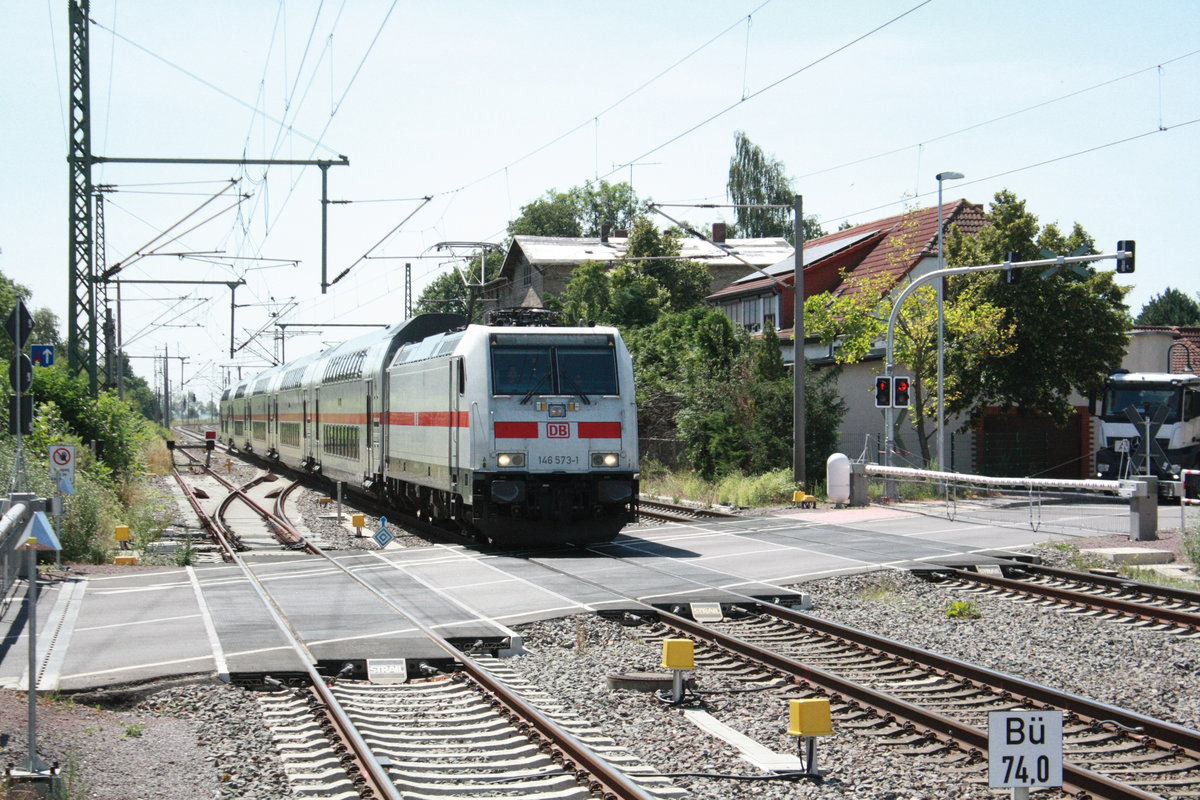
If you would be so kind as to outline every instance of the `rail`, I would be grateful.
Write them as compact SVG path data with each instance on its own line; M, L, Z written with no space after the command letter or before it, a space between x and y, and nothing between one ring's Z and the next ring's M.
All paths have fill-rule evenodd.
M889 694L871 688L730 635L712 630L709 626L663 611L658 611L659 621L696 639L765 665L795 679L819 686L841 698L848 698L899 719L907 720L924 733L944 743L953 743L983 755L988 749L988 732ZM1069 763L1064 763L1064 790L1112 800L1153 800L1159 796ZM830 623L778 607L771 607L767 613L785 620L794 619L801 625L815 625L838 629L838 635L845 635L848 630L854 634L888 643L889 651L892 644L916 654L924 651ZM1103 719L1134 719L1174 727L1100 704L1092 704L1106 710ZM1045 692L1045 688L999 673L992 673L1005 686ZM984 680L989 671L966 664L976 671L977 679ZM1091 702L1081 698L1074 698L1085 705ZM937 656L948 664L954 660Z

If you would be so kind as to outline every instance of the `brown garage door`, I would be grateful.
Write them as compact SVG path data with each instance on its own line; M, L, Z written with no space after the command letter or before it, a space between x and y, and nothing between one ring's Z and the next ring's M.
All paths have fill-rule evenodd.
M989 414L984 417L978 436L978 465L980 474L1005 477L1080 478L1086 477L1087 459L1082 446L1082 415L1077 410L1066 425L1059 426L1047 417L1005 413Z

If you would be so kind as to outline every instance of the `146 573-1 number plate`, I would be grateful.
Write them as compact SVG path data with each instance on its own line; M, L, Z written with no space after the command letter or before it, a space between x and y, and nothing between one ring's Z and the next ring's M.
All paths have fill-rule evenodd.
M580 456L557 455L542 455L537 457L537 463L541 466L578 466L581 462Z

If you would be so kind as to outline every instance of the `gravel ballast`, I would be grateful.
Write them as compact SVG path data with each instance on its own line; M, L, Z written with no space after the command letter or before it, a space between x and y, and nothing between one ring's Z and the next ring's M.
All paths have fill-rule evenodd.
M803 584L815 601L811 613L984 666L1190 727L1200 724L1200 642L1189 639L928 584L903 572L888 570ZM40 755L70 767L75 785L87 788L73 797L111 800L180 798L279 798L292 796L253 698L243 690L207 681L157 690L147 686L142 697L123 695L80 697L68 702L41 701L38 726ZM701 731L649 694L608 690L605 678L612 673L658 670L661 651L643 629L583 616L535 623L520 630L529 652L507 662L526 680L568 703L651 766L665 772L761 775L725 743ZM830 771L824 783L682 777L676 780L698 798L881 798L887 800L931 800L944 797L995 798L983 785L963 786L963 776L935 760L901 756L881 739L844 730L819 741L819 764ZM778 753L796 754L796 741L786 735L787 709L780 692L729 693L745 687L728 677L700 672L695 676L709 711L717 718ZM20 765L25 755L25 694L0 692L4 761ZM975 619L951 619L944 611L955 600L973 600L981 615Z

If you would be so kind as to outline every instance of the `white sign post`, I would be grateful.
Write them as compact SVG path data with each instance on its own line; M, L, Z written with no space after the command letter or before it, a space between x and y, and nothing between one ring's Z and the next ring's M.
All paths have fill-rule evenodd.
M52 445L49 450L49 468L51 481L58 491L68 494L74 494L75 470L75 445Z
M989 787L994 788L1012 788L1013 800L1024 800L1029 797L1029 787L1053 787L1062 785L1062 711L997 711L989 713L988 737L989 765Z

